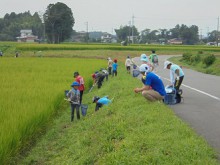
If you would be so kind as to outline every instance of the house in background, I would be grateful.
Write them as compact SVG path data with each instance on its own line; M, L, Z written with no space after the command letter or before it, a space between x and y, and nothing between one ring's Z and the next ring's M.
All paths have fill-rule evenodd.
M38 39L38 37L33 35L32 32L33 31L28 29L24 29L20 31L20 36L18 37L16 37L18 42L36 42L34 41Z
M173 39L168 40L168 44L180 45L184 43L183 42L182 39L177 38L173 38Z

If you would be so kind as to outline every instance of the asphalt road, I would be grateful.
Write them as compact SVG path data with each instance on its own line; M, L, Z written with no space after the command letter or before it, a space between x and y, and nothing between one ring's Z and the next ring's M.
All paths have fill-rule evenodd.
M218 159L220 159L220 86L219 88L220 82L220 76L216 76L200 73L187 68L183 68L185 75L183 82L180 89L183 89L183 95L184 100L182 103L174 105L170 105L170 107L175 113L179 117L188 124L201 136L215 149L218 154ZM166 59L172 56L159 56L160 65L156 73L161 77L163 81L165 86L169 84L169 70L163 68L163 64ZM139 56L132 60L139 65L141 64Z

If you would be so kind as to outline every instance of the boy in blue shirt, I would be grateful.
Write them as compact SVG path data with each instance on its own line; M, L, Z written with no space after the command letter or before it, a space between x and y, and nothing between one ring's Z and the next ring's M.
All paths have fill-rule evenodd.
M94 96L93 99L93 103L96 103L95 111L98 111L99 109L100 108L104 105L109 105L107 104L111 103L111 99L110 101L107 96L105 96L101 98L97 96Z
M68 92L66 96L67 96L68 100L71 104L71 122L73 121L74 117L74 112L76 108L77 119L80 119L80 110L79 112L80 104L80 90L79 92L78 88L80 85L79 83L75 81L75 83L74 81L71 85L72 89Z
M142 88L136 88L135 87L134 92L139 93L137 92L142 92L142 94L147 100L152 101L163 100L166 94L163 82L162 81L157 75L152 72L150 72L150 67L146 64L142 64L139 68L139 70L143 76L142 78L143 86Z
M117 76L117 70L118 64L117 63L117 59L114 59L114 61L112 65L112 69L114 71L112 73L112 77L115 76Z

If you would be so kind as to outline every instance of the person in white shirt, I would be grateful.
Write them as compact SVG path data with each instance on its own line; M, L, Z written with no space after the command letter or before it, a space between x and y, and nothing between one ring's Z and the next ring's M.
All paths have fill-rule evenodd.
M128 73L130 74L131 66L132 62L129 55L128 57L127 55L127 58L125 62L125 64L127 72Z
M184 78L184 73L181 67L177 65L172 63L169 61L165 61L164 64L164 69L170 69L170 80L172 84L176 90L179 90L180 87ZM176 74L176 79L175 77Z
M113 62L109 56L107 60L108 60L108 72L110 76L112 72L112 66Z

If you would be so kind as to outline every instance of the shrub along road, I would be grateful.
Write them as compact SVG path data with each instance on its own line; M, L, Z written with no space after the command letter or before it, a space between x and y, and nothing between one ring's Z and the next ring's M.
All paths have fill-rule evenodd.
M220 77L201 73L183 67L185 75L181 88L183 89L183 96L184 100L182 103L170 106L174 110L175 114L187 123L200 135L205 138L210 145L218 152L218 159L220 159L220 126L219 128L220 122L220 90L219 86L220 82ZM159 60L160 64L157 74L162 78L165 86L169 84L169 70L163 69L164 65L163 64L165 60L172 56L159 56ZM139 56L133 59L136 64L140 65Z

